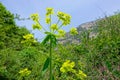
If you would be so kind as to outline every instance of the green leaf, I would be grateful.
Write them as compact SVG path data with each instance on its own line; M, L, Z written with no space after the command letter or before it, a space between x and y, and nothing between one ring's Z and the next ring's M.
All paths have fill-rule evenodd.
M112 66L110 62L108 61L106 61L106 65L109 70L111 71L112 70Z
M52 33L48 32L45 32L45 34L50 35Z
M48 67L50 62L50 58L48 57L45 62L42 70L42 75L44 75L47 70Z
M52 75L52 80L55 80L54 75Z
M51 37L52 46L56 46L57 45L57 41L56 36L52 34Z
M46 45L49 41L50 39L53 47L56 46L57 42L56 36L55 35L48 32L45 33L48 34L42 42L43 45Z
M47 35L43 41L42 42L43 46L44 45L50 40L50 35Z

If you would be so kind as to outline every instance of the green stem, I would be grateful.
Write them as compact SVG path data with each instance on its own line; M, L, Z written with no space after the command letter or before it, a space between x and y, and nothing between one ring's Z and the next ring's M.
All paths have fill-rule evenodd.
M52 46L51 35L50 36L50 80L52 80Z
M39 25L43 28L43 30L47 32L47 30L41 25L39 21L38 20Z
M58 28L58 30L64 25L62 23ZM53 32L56 33L57 31Z
M49 29L50 28L50 33L51 31L51 21L51 14L50 16L50 25Z
M60 29L63 25L64 24L61 24L58 29Z
M60 18L56 23L58 26L59 21L60 23Z

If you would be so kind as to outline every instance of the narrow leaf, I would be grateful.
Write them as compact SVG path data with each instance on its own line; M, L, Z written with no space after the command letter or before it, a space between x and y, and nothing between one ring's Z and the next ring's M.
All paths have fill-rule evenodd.
M43 41L42 42L43 46L44 45L50 40L50 35L47 35Z
M57 40L55 36L56 35L51 35L52 46L56 46L57 42Z
M44 65L43 69L41 70L43 71L48 68L50 60L50 58L48 57L45 62Z
M52 33L48 32L45 32L45 34L50 35Z
M48 57L45 62L42 70L42 74L43 76L49 66L50 60L50 58Z

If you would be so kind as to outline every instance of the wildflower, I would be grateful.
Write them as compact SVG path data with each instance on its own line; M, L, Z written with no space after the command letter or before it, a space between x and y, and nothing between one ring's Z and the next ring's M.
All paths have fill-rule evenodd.
M62 21L63 25L65 26L69 24L70 24L71 18L72 17L68 14L62 12L58 12L57 14L58 18Z
M70 60L65 60L67 61L63 63L61 68L60 69L61 72L66 73L64 72L69 72L72 71L70 72L76 71L72 68L74 68L75 64L74 62L70 62Z
M37 41L35 40L33 40L33 43L37 43Z
M49 24L50 24L51 20L51 19L47 17L46 19L46 23Z
M71 16L67 14L65 14L64 17L65 17L63 22L63 26L64 24L65 26L69 24L70 24Z
M34 38L32 34L26 34L28 35L24 35L23 38L27 40L32 39Z
M21 43L27 43L31 44L32 43L36 43L38 41L35 40L33 35L32 34L28 34L23 36L24 40L21 41Z
M37 13L33 13L35 14L31 14L30 18L34 21L38 21L39 19L39 14Z
M46 11L47 9L46 16L52 15L50 14L54 14L53 8L47 8Z
M52 24L51 27L52 30L57 30L58 28L57 24Z
M64 18L64 13L59 11L58 11L57 15L60 20L63 20Z
M42 28L39 23L36 23L32 25L33 29L39 29L40 30Z
M20 74L23 76L27 76L31 74L31 71L27 69L29 68L26 68L24 69L19 71L19 75Z
M77 77L81 79L82 80L84 80L87 76L83 71L79 70L79 74L78 72Z
M58 36L60 37L64 37L66 33L64 30L60 29L58 31Z
M77 30L78 29L74 27L70 29L70 32L73 36L74 35L78 34Z

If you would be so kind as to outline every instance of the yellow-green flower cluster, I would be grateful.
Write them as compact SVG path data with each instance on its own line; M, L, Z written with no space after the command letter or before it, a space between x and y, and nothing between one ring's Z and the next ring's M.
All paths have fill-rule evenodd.
M87 76L83 71L82 71L80 69L78 74L76 74L78 78L81 78L79 79L83 80L88 77Z
M31 34L27 34L23 36L24 40L20 42L23 43L36 43L38 41L35 40L33 35Z
M36 23L32 25L33 29L38 29L39 30L43 27L38 23L36 21Z
M56 24L52 24L51 27L52 30L58 30L58 25Z
M49 24L50 24L51 20L49 17L46 17L46 23Z
M64 37L66 33L64 30L60 29L58 31L57 37Z
M66 25L70 24L71 20L71 16L70 15L63 12L58 11L57 13L58 21L54 24L50 24L52 23L51 16L53 13L54 15L54 9L52 8L47 8L46 11L46 16L45 21L48 25L49 24L50 29L49 27L50 30L48 31L45 29L46 28L42 26L39 21L39 17L38 13L33 14L29 17L36 23L32 25L33 29L38 29L39 30L43 28L44 31L47 32L51 31L50 32L55 35L57 36L55 37L60 37L58 38L63 37L64 37L66 33L64 30L60 29L62 26L66 26ZM75 28L71 28L70 31L71 34L73 35L78 34L77 29ZM59 22L61 21L61 24ZM59 24L61 25L59 26L58 24Z
M26 34L28 35L24 35L23 38L27 40L32 39L35 37L31 34Z
M74 27L70 29L70 33L73 35L79 34L78 33L77 28Z
M65 26L69 24L70 24L71 18L71 16L70 15L59 11L57 14L58 18L61 20L63 25Z
M31 74L31 72L32 71L28 70L28 68L27 68L20 70L19 73L21 76L27 76Z
M39 17L38 13L33 13L35 14L31 14L30 18L36 23L32 25L33 29L38 29L38 30L42 29L42 27L39 23Z
M48 16L52 14L54 14L54 12L53 8L48 8L46 9L47 13L46 11L46 16Z
M62 64L62 68L61 66L60 71L64 73L67 72L73 72L74 71L73 67L74 69L75 63L70 61L71 60L67 60Z
M35 13L30 16L30 17L32 20L36 22L39 21L39 14L37 13Z
M75 63L73 61L67 60L62 64L62 68L61 66L60 71L63 73L71 72L76 75L77 78L81 80L85 80L86 77L87 79L87 75L82 71L81 70L77 71L74 69L75 65Z

